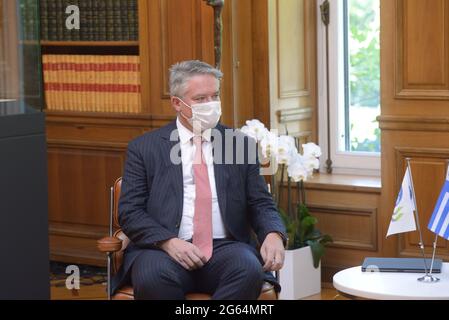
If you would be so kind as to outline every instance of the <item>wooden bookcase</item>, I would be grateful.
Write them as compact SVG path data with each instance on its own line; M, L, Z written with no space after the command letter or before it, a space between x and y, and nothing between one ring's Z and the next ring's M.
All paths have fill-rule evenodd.
M161 127L174 119L175 115L170 105L168 90L168 68L177 61L199 59L214 65L214 11L204 0L138 0L139 41L41 41L42 54L136 55L140 56L141 103L142 111L138 114L91 112L46 111L46 123L48 150L49 188L50 249L52 260L81 264L104 265L106 258L96 250L96 240L107 234L109 225L109 190L116 178L122 175L128 142L141 134ZM223 11L223 38L222 69L225 75L222 87L223 123L232 126L241 126L245 120L257 117L268 124L269 118L268 78L263 75L268 75L268 36L267 6L264 1L227 1Z
M127 144L132 139L169 121L173 115L153 120L148 103L144 103L140 114L111 113L100 112L46 111L46 122L48 153L49 185L49 233L51 259L71 263L98 265L105 265L105 257L96 251L96 240L108 234L109 218L109 190L113 183L122 173L125 161ZM41 41L42 54L111 55L139 55L141 61L142 101L148 101L148 45L142 43L148 40L148 1L138 0L139 18L139 41Z

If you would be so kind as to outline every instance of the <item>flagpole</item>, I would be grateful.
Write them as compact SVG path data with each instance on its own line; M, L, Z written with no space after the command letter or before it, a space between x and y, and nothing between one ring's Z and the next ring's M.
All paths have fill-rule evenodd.
M437 245L438 238L438 234L436 234L435 237L435 239L433 243L433 251L431 264L430 271L430 275L432 275L434 260L435 260L435 256ZM438 279L437 281L439 280L437 277L436 279Z
M420 239L420 243L419 243L421 251L423 257L425 272L425 276L418 278L418 281L423 282L435 282L439 280L428 273L427 263L425 255L425 250L422 233L420 225L418 208L416 200L416 196L415 193L411 167L410 162L411 158L406 158L409 175L410 183L413 195L413 199L415 208L415 217Z
M430 270L430 274L432 277L433 267L433 266L435 258L436 251L438 238L439 235L436 232L435 237L433 244L433 249L431 265ZM435 281L439 281L441 279L434 277L437 280ZM446 170L446 175L448 174ZM448 168L449 170L449 165Z

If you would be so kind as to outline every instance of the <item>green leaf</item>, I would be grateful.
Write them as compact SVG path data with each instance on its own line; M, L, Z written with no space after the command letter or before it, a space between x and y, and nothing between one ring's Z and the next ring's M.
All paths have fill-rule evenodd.
M313 229L315 230L313 230L307 234L304 240L306 241L309 240L315 240L319 241L323 236L319 230Z
M329 243L332 243L333 241L332 237L328 235L323 235L320 241L321 244L325 245Z
M283 222L284 222L286 228L288 239L287 249L296 249L310 246L311 248L314 261L314 266L317 268L324 253L325 245L328 243L332 242L332 238L328 235L324 235L315 227L318 222L317 218L311 215L307 206L303 204L298 204L296 208L296 216L290 215L281 208L279 208L279 212Z
M317 220L316 218L311 216L306 216L300 223L300 230L301 228L300 234L302 239L306 239L311 233L312 232L314 227L317 222Z
M321 258L324 254L324 245L323 245L319 242L311 241L307 241L307 243L310 247L312 252L314 267L318 269Z

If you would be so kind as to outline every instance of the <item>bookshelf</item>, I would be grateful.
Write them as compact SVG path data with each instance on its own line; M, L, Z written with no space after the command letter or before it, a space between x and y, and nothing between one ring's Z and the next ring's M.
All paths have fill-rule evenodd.
M138 41L138 0L40 0L41 24L41 37L43 40L56 41ZM68 25L75 28L72 29L65 27ZM76 7L76 12L71 9Z
M101 47L139 47L139 41L53 41L43 40L40 42L41 46L48 47Z
M40 24L45 98L47 111L123 113L141 113L140 90L140 59L138 29L138 0L40 0Z

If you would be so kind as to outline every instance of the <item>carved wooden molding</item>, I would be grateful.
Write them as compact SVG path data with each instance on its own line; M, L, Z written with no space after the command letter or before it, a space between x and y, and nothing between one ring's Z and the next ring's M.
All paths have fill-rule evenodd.
M411 159L416 158L439 159L444 160L449 159L449 149L437 148L410 147L409 147L395 147L394 149L396 164L396 173L395 190L399 190L399 187L402 182L403 177L405 172L406 163L406 159L409 158Z
M303 7L302 11L303 15L298 21L302 21L302 34L303 40L301 52L303 53L299 55L298 59L302 58L302 61L298 62L303 65L302 79L303 83L302 86L288 90L283 87L283 82L281 74L283 63L287 63L287 66L291 69L291 62L282 60L282 50L291 50L287 43L287 47L282 47L281 39L282 25L281 27L282 15L280 12L280 4L281 0L277 0L276 3L277 44L276 42L277 52L277 69L279 70L278 79L278 95L279 99L297 98L310 96L311 80L310 73L313 71L310 69L312 57L310 55L310 51L308 48L313 45L307 30L307 26L309 25L310 18L308 14L308 6L311 4L307 1L303 1Z
M407 158L415 159L419 162L429 163L430 166L436 166L438 165L445 169L447 165L449 157L449 149L441 148L402 147L394 147L395 157L396 173L394 183L394 190L399 190L405 172L406 162ZM417 257L421 256L421 252L417 243L406 242L409 236L408 234L399 234L398 251L398 256L413 256ZM440 257L447 259L449 258L449 253L448 249L449 243L448 241L441 240L438 242L437 255ZM420 221L424 219L426 224L431 213L432 212L420 212ZM426 243L426 252L431 255L431 246ZM421 229L423 229L424 233L428 232L426 226L421 223ZM417 196L417 200L419 201L419 196ZM432 233L432 240L434 235Z
M295 108L278 110L277 113L278 118L278 122L282 124L290 122L294 122L303 120L307 120L312 119L313 111L313 109L309 107L310 108Z
M422 116L418 117L416 116L381 116L376 119L379 121L379 125L380 129L384 130L397 131L416 131L449 132L449 118L424 117Z
M64 149L79 150L105 151L120 152L125 152L127 149L128 143L112 142L104 142L94 141L96 142L73 140L51 139L47 139L48 148L48 152L53 152L52 150Z
M395 74L395 98L399 99L420 100L449 100L449 3L445 0L434 1L425 3L418 3L420 5L436 6L431 9L440 14L439 19L436 18L428 23L418 24L409 24L410 18L408 14L415 15L419 8L413 8L412 5L418 5L407 0L396 0L396 36L395 45L396 53L395 66L394 70ZM433 41L433 50L441 49L435 57L436 61L428 61L428 59L423 59L419 60L419 56L426 56L427 49L422 47L412 47L415 43L412 39L420 39L421 43ZM422 30L422 34L417 34L408 28L418 28ZM434 26L438 26L438 22L440 22L442 29L436 31ZM429 37L429 28L432 28L432 33L429 39L421 39L423 37ZM415 65L414 61L409 61L409 58L417 60L420 65ZM431 68L437 64L439 68ZM437 10L439 5L443 10ZM441 36L436 40L439 35ZM420 69L429 68L424 70Z
M426 158L443 159L449 159L449 148L433 148L411 147L395 147L394 149L397 157L403 158L404 162L406 158L421 157L425 156Z
M175 120L176 117L171 115L143 114L121 114L81 113L58 111L46 111L46 121L47 125L70 125L89 128L89 126L96 127L116 129L119 128L135 130L137 129L142 130L143 133L151 129L159 128Z
M368 177L368 181L364 180L364 177L355 175L332 175L320 173L305 182L305 186L306 190L317 190L337 192L338 191L342 191L354 193L367 193L380 195L381 191L381 186L380 177ZM333 177L329 180L328 177Z
M421 251L418 246L414 249L408 248L404 248L402 243L403 243L404 236L403 235L399 235L401 240L400 243L399 251L398 256L401 257L411 258L410 257L422 258L422 254ZM436 257L444 259L444 261L449 261L449 254L447 251L447 247L442 249L441 248L436 250ZM426 247L426 256L431 257L432 252L429 247Z
M399 190L399 187L402 181L403 176L405 172L406 158L419 158L436 159L440 159L446 161L449 157L449 149L437 148L411 147L396 147L394 148L396 163L396 189L394 190ZM399 170L399 168L403 168L403 170Z
M85 238L97 240L107 234L108 230L108 226L89 225L74 223L66 224L68 223L55 222L49 221L49 231L51 234L64 236Z
M326 214L342 216L356 216L368 218L370 221L370 242L368 243L351 239L340 239L332 235L334 242L328 245L330 247L348 249L364 250L373 251L378 251L378 237L377 214L377 208L361 208L342 206L331 206L315 204L307 204L308 207L312 213L315 212Z

